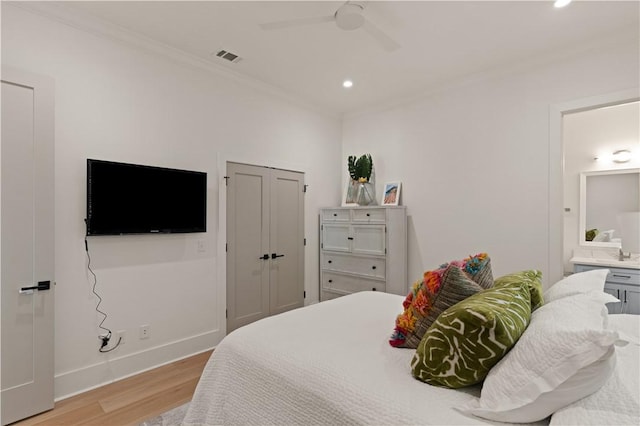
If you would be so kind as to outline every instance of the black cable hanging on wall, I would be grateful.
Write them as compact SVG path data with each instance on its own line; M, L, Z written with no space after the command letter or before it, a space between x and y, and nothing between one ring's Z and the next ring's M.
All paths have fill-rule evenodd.
M95 310L104 317L98 326L102 330L106 331L106 335L98 336L102 340L100 349L99 347L99 352L104 353L110 352L116 349L120 344L122 340L120 336L115 346L109 349L105 349L107 346L112 336L112 331L109 329L103 326L103 324L107 318L107 314L100 309L100 305L102 302L102 297L96 292L97 281L97 277L91 267L91 258L88 246L88 239L85 233L84 243L88 261L87 264L87 268L93 277L92 291L98 300ZM88 222L85 218L85 224Z

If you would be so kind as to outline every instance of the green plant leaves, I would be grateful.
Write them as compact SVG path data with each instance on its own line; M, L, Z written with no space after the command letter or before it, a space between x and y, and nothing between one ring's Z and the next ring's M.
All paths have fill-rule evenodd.
M372 158L370 154L364 154L358 158L355 156L348 156L348 168L349 174L352 180L358 180L361 178L365 178L368 182L370 179L373 167L373 163Z

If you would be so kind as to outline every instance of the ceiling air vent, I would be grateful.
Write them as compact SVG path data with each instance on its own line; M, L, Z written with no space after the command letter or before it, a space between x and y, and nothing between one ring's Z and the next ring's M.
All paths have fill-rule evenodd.
M239 62L242 58L235 54L231 52L224 50L220 50L215 54L216 56L229 61L235 63Z

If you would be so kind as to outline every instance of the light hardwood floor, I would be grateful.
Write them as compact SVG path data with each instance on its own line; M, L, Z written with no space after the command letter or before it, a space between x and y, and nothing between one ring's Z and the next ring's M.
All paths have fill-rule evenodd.
M52 425L97 425L114 426L137 425L141 422L190 401L205 364L212 353L208 351L113 383L58 402L52 410L13 424L12 426Z

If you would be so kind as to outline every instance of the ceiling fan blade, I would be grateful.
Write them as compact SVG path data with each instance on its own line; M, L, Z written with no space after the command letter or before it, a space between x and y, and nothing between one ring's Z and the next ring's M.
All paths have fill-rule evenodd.
M400 48L401 46L385 33L371 22L367 20L361 28L371 35L386 51L392 52Z
M261 28L266 31L284 29L294 27L317 24L329 22L333 22L335 19L333 15L327 15L329 16L309 17L289 20L272 22L268 23L260 24Z

